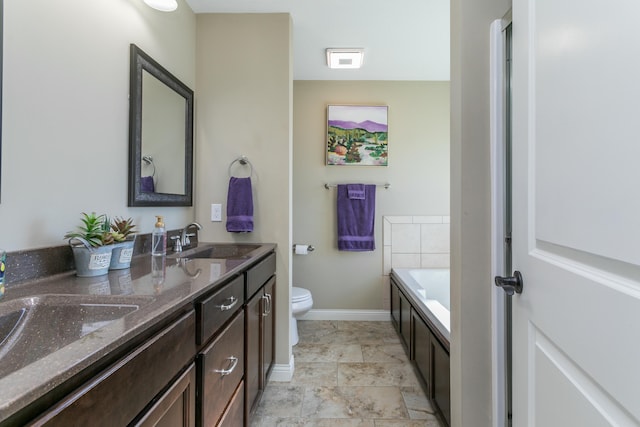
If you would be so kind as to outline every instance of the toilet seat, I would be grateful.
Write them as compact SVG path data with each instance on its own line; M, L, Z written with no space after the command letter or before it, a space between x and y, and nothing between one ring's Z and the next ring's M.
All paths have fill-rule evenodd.
M305 301L311 298L311 294L309 290L302 288L296 287L292 287L292 295L291 299L292 303L301 302L301 301Z

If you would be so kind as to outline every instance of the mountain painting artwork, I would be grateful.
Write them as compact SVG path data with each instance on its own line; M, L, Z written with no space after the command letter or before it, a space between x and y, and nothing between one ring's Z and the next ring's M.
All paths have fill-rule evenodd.
M326 161L327 165L388 166L388 106L338 105L328 105L327 110L327 136Z

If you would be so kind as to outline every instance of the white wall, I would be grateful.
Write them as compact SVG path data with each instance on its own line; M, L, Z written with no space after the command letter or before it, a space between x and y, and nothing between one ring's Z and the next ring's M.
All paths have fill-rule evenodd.
M493 285L491 275L490 158L489 123L489 32L491 22L503 16L510 7L510 0L451 0L452 81L451 85L451 351L452 426L493 426L492 413L491 326L491 293Z
M189 86L195 90L195 15L182 0L177 12L168 14L152 10L140 0L55 0L4 1L4 51L1 202L0 207L0 245L8 251L66 244L61 236L79 224L80 213L85 211L132 217L142 232L151 232L155 214L164 214L168 228L179 228L194 218L194 208L127 208L128 133L129 43L135 43Z
M232 242L277 242L276 337L276 364L289 364L289 299L291 243L291 185L292 79L291 22L289 14L199 14L197 18L197 68L196 125L197 207L196 218L204 227L200 236L207 241ZM246 155L253 166L254 231L250 233L228 233L225 227L227 191L229 178L228 171L230 163L240 155ZM223 203L223 222L210 222L210 203ZM242 167L232 169L240 176L247 176Z
M295 284L307 288L313 293L314 309L382 309L384 300L388 297L388 282L383 279L383 260L382 219L384 215L449 215L449 82L337 81L295 81L294 86L294 181L293 185L294 215L294 242L314 245L317 249L309 256L294 256L293 280ZM389 105L389 166L325 166L326 134L326 108L328 104L354 104ZM377 189L375 225L376 250L372 252L345 252L337 250L336 229L336 189L327 190L322 186L326 183L356 182L391 183L390 189Z

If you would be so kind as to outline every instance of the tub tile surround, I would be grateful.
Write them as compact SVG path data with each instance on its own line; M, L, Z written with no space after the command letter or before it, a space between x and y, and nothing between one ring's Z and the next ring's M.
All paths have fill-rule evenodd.
M295 374L290 383L272 383L268 385L251 427L292 426L339 427L435 427L441 426L421 388L397 335L390 322L332 321L306 321L299 321L300 343L293 348L296 364Z
M426 216L383 216L383 246L382 300L384 309L389 309L390 305L389 298L389 287L390 281L389 276L392 268L450 268L450 216Z

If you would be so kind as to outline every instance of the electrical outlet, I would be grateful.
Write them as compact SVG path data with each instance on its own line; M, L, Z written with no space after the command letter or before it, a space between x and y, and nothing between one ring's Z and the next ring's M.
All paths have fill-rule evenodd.
M211 207L211 221L214 222L221 222L222 220L222 205L220 204L212 204Z

